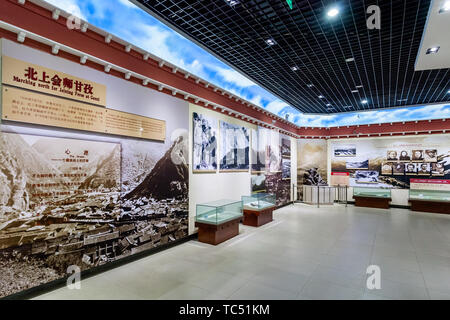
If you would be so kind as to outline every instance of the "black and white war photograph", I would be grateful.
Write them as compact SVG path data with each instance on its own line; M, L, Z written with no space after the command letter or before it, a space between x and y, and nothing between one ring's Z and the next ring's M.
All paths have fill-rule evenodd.
M251 189L252 193L257 193L266 192L266 175L263 173L258 173L256 174L252 174L251 177Z
M282 136L281 139L281 151L282 157L290 157L291 155L291 141L289 137Z
M186 129L176 129L165 144L151 141L128 139L117 139L113 142L70 139L0 132L0 298L67 276L67 267L76 265L81 271L96 267L186 237L188 233L188 133Z
M193 172L215 172L217 169L217 126L218 120L204 116L194 111L193 116Z
M340 146L336 146L334 149L334 156L337 157L355 157L357 152L356 145L344 145Z
M367 160L348 161L346 161L346 169L369 169L369 159L365 159Z
M289 158L282 158L282 179L290 179L291 177L291 159Z
M221 159L220 164L220 170L227 171L245 171L249 170L249 150L250 140L249 130L245 127L228 123L224 121L220 121L220 155Z
M356 171L355 174L355 179L356 183L363 184L371 184L375 183L375 184L379 182L378 177L379 179L379 172L377 171Z

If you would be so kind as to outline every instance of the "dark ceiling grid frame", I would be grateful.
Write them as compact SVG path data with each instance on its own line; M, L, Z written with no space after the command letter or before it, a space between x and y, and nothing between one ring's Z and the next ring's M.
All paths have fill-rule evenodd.
M261 38L261 41L256 41L255 45L257 45L261 51L262 52L264 52L270 49L271 48L265 47L261 44L264 43L265 43L263 38ZM227 14L224 11L219 8L219 9L223 15ZM258 54L261 58L262 59L267 59L267 57L261 56L258 52ZM277 79L277 75L273 74L272 71L270 71L275 79L276 77ZM199 12L194 8L191 9L198 12L196 13L199 14ZM208 8L204 7L202 9L209 10ZM304 97L300 97L300 99L304 100ZM224 22L221 20L220 20L224 25L225 26ZM285 92L285 94L289 94L289 92ZM263 73L262 69L261 71L261 75ZM284 77L286 81L289 80ZM196 18L192 17L193 20L196 20L194 19ZM189 15L190 15L190 13L186 13ZM234 48L230 48L231 50ZM238 36L237 33L236 36ZM234 42L234 40L231 41ZM202 5L204 4L199 4ZM287 90L289 89L284 89Z
M233 7L227 4L226 0L132 0L139 2L152 14L189 37L252 80L302 112L307 113L330 113L346 111L360 111L402 106L422 105L450 101L447 93L450 80L449 69L414 71L415 56L418 52L431 0L408 1L404 0L381 1L351 0L295 0L293 10L289 10L284 0L245 0ZM366 26L366 8L374 3L381 7L381 30L368 30ZM326 11L335 3L342 12L333 19L326 19ZM273 37L278 44L266 47L264 40ZM354 62L345 62L350 57L354 58ZM369 100L366 105L361 102L365 99ZM290 70L297 65L298 71ZM318 99L319 94L326 98Z
M298 42L296 38L294 36L294 40L299 49L302 50L303 54L307 57L309 61L313 66L315 68L319 75L321 75L321 74L317 69L302 47ZM309 83L313 83L315 82L315 87L321 86L321 90L320 95L324 95L326 91L322 85L322 82L318 82L319 85L317 85L317 81L311 81L310 79L307 80L311 82ZM336 106L333 106L330 102L330 106L326 105L327 107L327 112L336 108ZM328 74L327 68L324 67L322 63L321 62L322 69ZM332 82L335 88L340 93L339 89L334 82L333 80ZM302 34L301 30L298 29L297 25L293 22L294 27L295 25L300 34ZM329 99L326 95L322 100L330 101L329 100ZM319 93L316 92L316 93L315 99L319 99L318 98ZM279 19L281 23L283 23L281 17L277 16ZM334 90L332 92L335 97L337 98L337 97ZM331 65L328 59L326 59L329 66L331 66ZM289 18L293 21L293 20L289 13L288 14ZM311 47L307 41L306 43L309 47L311 50ZM319 44L319 41L315 38L316 43ZM316 100L318 104L322 102ZM302 18L305 19L305 18L302 13ZM303 72L303 68L299 69ZM312 31L309 27L309 31L312 32ZM327 81L323 78L322 76L322 80ZM333 68L330 69L334 72ZM323 33L323 31L321 28L321 32ZM341 108L345 107L341 105ZM317 59L317 55L315 54L315 55ZM292 50L295 52L295 49ZM337 79L337 77L333 78ZM343 98L342 93L341 96ZM348 95L347 93L347 97L349 97ZM342 86L341 82L340 85ZM301 9L300 12L301 14Z
M325 90L321 83L319 81L319 86L317 84L313 87L308 89L312 90L307 94L312 95L313 103L318 103L322 104L325 102L321 102L317 100L327 100L327 98L321 99L318 98L319 95L323 95L323 92L325 92ZM308 81L305 83L302 78L303 84L302 88L308 87L308 84L312 84L316 81L312 81L304 71L303 68L298 68L300 69L296 72L299 72L306 76L306 77ZM289 70L289 75L292 76L295 74L291 72L291 68L292 66L296 66L298 65L297 61L295 61L290 58L292 62L291 66L290 64L285 64L283 69L285 70ZM277 35L281 35L281 33L278 29L274 32L270 32L266 30L263 31L267 33L267 37L272 37L276 33ZM285 43L291 50L291 52L294 52L297 59L299 61L301 60L296 51L289 43ZM315 92L315 94L313 94L313 90L318 87L321 87L321 91L319 92ZM283 50L283 54L285 51L281 45L279 50ZM304 54L305 53L301 46L299 45L298 45ZM265 28L258 22L259 26L260 24L263 29ZM295 38L294 37L294 41L297 42ZM282 24L284 23L279 19ZM256 18L255 21L259 21ZM261 39L262 42L265 39ZM272 10L274 9L271 6ZM270 2L268 5L270 6ZM285 55L289 56L288 54ZM284 61L285 63L285 60L281 60ZM255 33L257 33L256 30ZM308 59L311 61L309 58Z

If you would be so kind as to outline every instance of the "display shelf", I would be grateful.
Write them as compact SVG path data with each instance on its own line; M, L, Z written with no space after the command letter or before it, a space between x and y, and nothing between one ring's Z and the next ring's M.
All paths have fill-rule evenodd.
M257 227L273 221L273 212L276 207L276 196L272 194L262 193L256 193L249 196L242 196L243 210L244 217L243 220L243 224L246 225Z
M436 213L450 214L450 191L432 190L427 190L413 189L409 191L409 201L411 204L411 211L429 212Z
M362 187L355 187L353 190L353 197L355 200L355 206L362 207L379 208L384 209L388 209L390 205L390 201L392 200L391 195L391 189L376 188Z
M195 226L199 228L198 233L198 237L199 241L215 245L227 240L239 234L239 223L243 216L242 209L242 202L233 200L220 200L203 204L198 204L196 208L196 219Z

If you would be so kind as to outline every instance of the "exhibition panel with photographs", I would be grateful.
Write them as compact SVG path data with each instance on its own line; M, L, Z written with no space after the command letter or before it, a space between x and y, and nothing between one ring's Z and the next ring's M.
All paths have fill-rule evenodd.
M337 140L331 140L331 172L348 172L350 176L350 186L361 186L366 185L381 188L409 189L411 178L450 179L450 144L448 135L434 135L425 137L378 138L354 139L350 145L345 142Z
M16 65L2 66L3 74L22 74L37 79L33 90L9 87L4 82L3 90L8 89L8 94L3 96L2 120L0 136L0 270L0 298L65 277L70 266L83 271L170 243L188 236L188 198L189 194L188 137L188 112L187 103L166 95L148 90L142 91L138 85L126 84L100 72L88 69L89 78L104 79L101 85L69 75L78 65L68 61L59 61L60 70L53 70L24 62L19 63L20 68L26 65L25 69L10 70ZM100 88L99 100L109 104L126 103L126 98L117 96L118 86L140 101L136 108L125 106L126 110L143 110L142 105L149 110L147 114L137 115L86 104L87 94L80 93L69 99L61 94L53 96L52 91L62 90L64 86L72 86L73 91L88 89L89 96L98 97L96 88ZM31 49L24 50L15 44L3 42L2 49L34 59L39 55L50 64L55 58L50 55L38 53ZM93 123L108 124L114 131L90 130ZM106 115L105 111L111 111L115 116ZM155 116L162 116L166 121L158 120ZM75 88L75 81L81 85Z

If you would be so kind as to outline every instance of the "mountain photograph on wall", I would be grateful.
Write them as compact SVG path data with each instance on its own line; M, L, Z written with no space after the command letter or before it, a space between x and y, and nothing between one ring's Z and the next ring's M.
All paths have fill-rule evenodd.
M122 139L117 143L47 137L0 132L0 269L0 298L68 276L67 267L74 266L87 270L182 238L188 235L188 167L187 130L177 130L170 144L165 145L154 141Z

